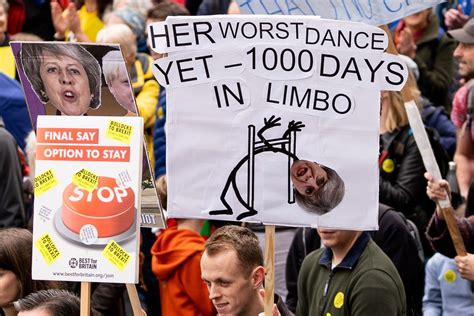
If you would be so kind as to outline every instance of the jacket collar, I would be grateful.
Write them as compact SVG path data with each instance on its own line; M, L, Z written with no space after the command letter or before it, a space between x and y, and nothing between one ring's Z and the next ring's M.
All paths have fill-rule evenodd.
M363 232L358 238L352 247L346 255L340 264L338 264L336 268L353 269L357 262L359 258L365 249L370 239L368 232ZM333 254L331 248L325 248L321 257L318 264L327 266L330 270L331 267Z

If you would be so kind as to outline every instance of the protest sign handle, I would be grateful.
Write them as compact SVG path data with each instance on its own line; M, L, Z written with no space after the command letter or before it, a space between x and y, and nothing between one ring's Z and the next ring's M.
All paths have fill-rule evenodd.
M80 316L90 316L90 307L91 287L91 283L89 282L81 282L80 299Z
M265 293L264 310L265 316L272 316L272 310L274 303L274 272L275 250L274 244L275 238L275 225L265 225Z
M144 313L141 307L137 291L135 284L129 283L127 283L126 286L129 297L131 304L133 312L133 315L144 315Z
M452 207L446 207L442 208L438 205L442 212L445 220L456 251L457 255L462 256L466 256L467 254L464 243L457 224L455 217L453 213L454 211Z

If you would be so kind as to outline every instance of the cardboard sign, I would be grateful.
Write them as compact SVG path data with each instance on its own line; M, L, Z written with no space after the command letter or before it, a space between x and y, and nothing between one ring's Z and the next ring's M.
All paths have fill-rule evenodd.
M265 16L215 16L205 17L168 18L165 22L153 24L149 30L150 42L158 52L167 52L168 56L154 62L154 73L160 83L167 87L167 143L168 209L170 216L244 221L283 225L306 226L314 225L335 228L358 229L377 229L378 197L378 171L380 90L400 90L407 78L406 65L395 56L383 53L388 43L383 30L363 24L320 19L315 17Z
M38 115L100 116L138 116L137 107L124 60L119 45L106 45L51 42L10 42L25 95L34 129L36 129ZM162 212L154 186L153 175L146 151L144 147L143 162L143 180L152 187L146 198L151 201L151 207L144 208L141 226L150 227L165 227ZM115 119L109 120L108 136L115 139L119 139L126 144L130 144L130 138L127 131L119 126L114 126ZM82 139L80 143L85 144L95 141L90 139ZM97 159L91 156L87 159ZM124 86L124 79L128 83ZM87 132L84 137L88 136Z
M108 137L110 118L104 117L38 116L37 126L38 138L36 167L38 172L35 182L35 190L42 193L36 195L34 209L34 221L33 278L48 280L124 283L134 283L138 282L139 224L141 201L142 151L131 149L143 147L143 119L136 117L118 117L113 119L117 126L128 126L130 131L127 144ZM121 181L125 173L129 181Z
M446 1L440 0L413 0L409 1L403 0L366 0L364 1L354 0L266 0L262 1L252 0L236 0L243 14L289 15L313 15L328 19L361 22L376 26L386 24L427 8L432 7Z

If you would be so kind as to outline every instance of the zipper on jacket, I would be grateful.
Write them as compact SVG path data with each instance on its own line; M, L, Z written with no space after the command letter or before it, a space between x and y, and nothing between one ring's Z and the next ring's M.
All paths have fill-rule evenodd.
M326 316L322 313L324 313L324 307L326 306L327 296L330 284L330 282L333 276L333 270L331 269L329 276L325 284L323 292L323 295L320 302L320 315L322 316Z

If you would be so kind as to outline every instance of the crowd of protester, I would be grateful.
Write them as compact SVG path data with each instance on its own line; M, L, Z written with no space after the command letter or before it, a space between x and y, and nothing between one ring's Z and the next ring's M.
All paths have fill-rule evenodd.
M436 181L426 172L405 111L401 92L385 91L381 92L379 179L379 231L369 232L303 228L296 229L288 254L283 273L287 287L286 298L275 293L272 315L474 315L474 129L472 125L474 107L474 2L462 1L455 7L450 2L411 15L391 24L394 45L405 60L416 83L410 91L420 110L442 171L446 177L448 160L456 162L455 182ZM144 120L144 131L149 161L153 169L162 206L166 209L166 90L154 79L151 63L161 55L149 49L146 39L147 26L171 16L234 14L240 10L233 0L0 0L0 49L7 48L11 40L102 43L118 43L127 68L120 69L106 63L117 56L105 56L103 63L104 79L112 95L129 112L136 112L131 100L135 99L139 114ZM255 226L245 228L229 223L189 219L168 219L168 228L160 231L142 228L141 250L145 261L141 264L142 286L137 286L144 312L150 315L256 315L263 311L265 268ZM32 205L35 138L13 59L6 50L1 50L0 83L0 315L64 315L79 315L78 283L40 281L31 279L32 227ZM97 283L92 286L91 305L93 315L130 315L124 284ZM458 225L468 254L464 256L457 255L438 201L459 194L461 202L456 211ZM120 85L128 74L132 87L133 97L125 94Z

